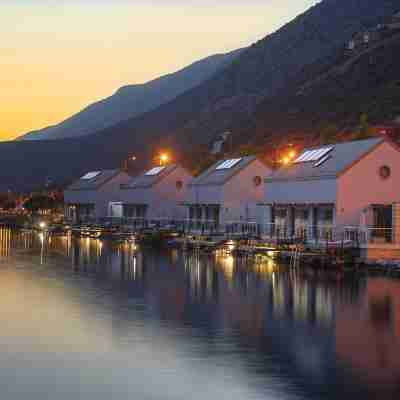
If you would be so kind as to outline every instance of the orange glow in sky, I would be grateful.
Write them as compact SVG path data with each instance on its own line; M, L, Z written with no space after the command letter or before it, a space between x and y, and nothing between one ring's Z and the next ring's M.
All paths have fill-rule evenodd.
M140 0L73 0L66 2L55 0L2 0L0 20L0 34L2 41L0 48L1 69L0 80L0 140L11 139L26 132L57 123L95 101L108 96L124 85L143 82L177 70L201 58L220 52L225 52L246 46L270 33L316 2L315 0L250 0L246 1L232 0L211 1L155 0L151 2Z

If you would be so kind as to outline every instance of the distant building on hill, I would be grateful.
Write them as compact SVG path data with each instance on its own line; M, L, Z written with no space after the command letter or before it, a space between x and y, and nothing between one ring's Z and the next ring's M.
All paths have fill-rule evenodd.
M390 29L395 30L400 29L400 12L397 13L387 21L386 26Z
M349 41L346 46L347 50L351 52L355 51L359 51L366 48L372 44L377 42L388 36L392 35L394 32L392 31L400 30L400 12L398 12L384 22L374 27L369 29L365 29L354 34L352 38Z
M230 132L224 132L224 133L218 136L212 144L211 150L211 154L214 155L216 155L222 153L224 144L225 144L230 137L232 133Z
M372 126L371 129L379 135L393 140L399 143L400 139L400 123L386 123L388 124L376 125Z
M348 42L347 46L347 50L352 51L361 50L366 48L372 44L382 39L384 27L382 26L375 27L376 28L359 32L353 35L352 39Z

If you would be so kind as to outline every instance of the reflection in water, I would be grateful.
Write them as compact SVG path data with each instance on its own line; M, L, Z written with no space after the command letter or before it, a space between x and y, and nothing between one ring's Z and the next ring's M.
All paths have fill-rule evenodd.
M333 272L317 272L309 269L291 270L278 266L272 255L254 260L234 258L223 254L212 255L184 254L176 250L164 251L142 248L134 243L118 243L89 239L82 239L0 229L0 289L2 296L0 307L0 348L5 360L0 360L2 399L24 399L28 391L31 399L53 398L120 399L131 397L141 399L218 399L227 398L338 399L393 398L400 388L400 281L380 278L347 277ZM11 378L17 374L21 377L18 384Z

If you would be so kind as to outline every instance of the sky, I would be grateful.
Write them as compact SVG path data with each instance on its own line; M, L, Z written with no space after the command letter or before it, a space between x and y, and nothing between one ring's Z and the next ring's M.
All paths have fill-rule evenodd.
M1 0L0 31L0 140L10 140L29 131L42 128L59 122L77 112L90 103L113 94L119 87L129 84L142 83L178 69L207 56L247 46L272 32L317 2L316 0Z

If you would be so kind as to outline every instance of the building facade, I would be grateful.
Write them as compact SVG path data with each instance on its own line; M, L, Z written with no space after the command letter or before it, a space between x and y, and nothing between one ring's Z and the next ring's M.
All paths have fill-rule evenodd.
M178 165L169 165L165 166L155 167L131 179L121 187L118 200L110 204L110 210L109 214L114 217L121 216L128 222L158 221L167 220L183 220L185 216L185 211L181 204L187 196L187 186L193 176L184 168ZM115 209L120 210L115 213Z
M108 208L110 200L115 200L119 198L120 190L120 186L129 181L129 175L125 172L121 170L104 170L90 172L86 174L67 188L64 193L65 213L65 219L71 223L92 222L108 216Z
M363 230L364 235L363 240L382 244L400 242L398 212L398 204L400 200L400 193L397 183L400 178L400 152L397 146L390 141L379 138L338 144L316 149L308 149L293 163L280 169L265 179L265 204L268 210L266 223L269 227L268 234L289 237L301 237L313 240L336 240L351 239L352 232Z
M256 222L260 220L260 210L256 205L263 200L264 190L264 177L270 174L270 168L253 156L219 161L193 180L189 185L188 196L185 202L187 211L186 217L190 224L199 228L204 226L208 228L219 228L228 224L250 222Z

